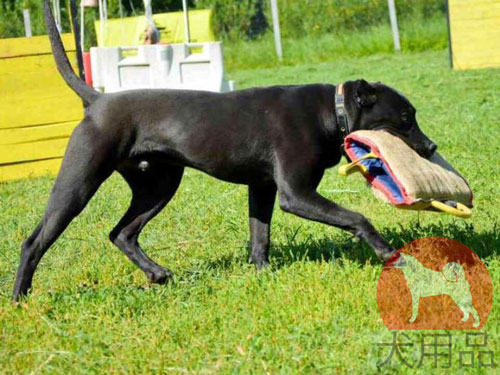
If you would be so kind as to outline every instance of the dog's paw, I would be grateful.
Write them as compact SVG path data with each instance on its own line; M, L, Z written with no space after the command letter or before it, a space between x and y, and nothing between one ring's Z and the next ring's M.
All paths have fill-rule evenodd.
M250 257L248 261L250 264L254 264L257 269L260 270L265 268L269 266L270 264L268 260L264 257L258 258Z
M173 281L173 273L166 269L164 269L153 272L147 274L148 280L151 283L160 284L164 284L168 282Z
M248 263L254 264L257 270L262 270L268 268L270 265L269 261L265 260L264 260L257 262L250 260L250 262Z
M377 256L381 261L386 262L390 260L395 256L396 252L396 250L392 247L388 246L390 247L386 247L374 249Z
M412 317L409 319L409 323L411 323L415 322L415 321L417 317L415 316L416 317Z
M395 252L391 254L389 258L386 262L386 267L402 268L406 266L408 264L407 263L403 256L400 254L403 254L399 252Z
M260 270L268 269L270 265L269 260L268 262L267 260L262 262L258 265L256 265L256 267L259 271Z
M475 328L479 327L480 323L481 322L474 322L473 325L474 329Z

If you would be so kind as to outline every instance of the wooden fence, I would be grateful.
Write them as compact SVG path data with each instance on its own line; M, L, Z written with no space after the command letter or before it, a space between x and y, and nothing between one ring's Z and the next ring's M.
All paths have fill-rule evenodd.
M82 101L66 85L57 71L47 35L27 38L0 39L0 181L4 181L37 176L49 173L57 173L71 132L83 117ZM63 34L62 38L70 61L76 60L75 46L72 34Z
M456 69L470 69L496 67L500 67L500 0L448 0L448 11L450 34L450 49L452 66Z

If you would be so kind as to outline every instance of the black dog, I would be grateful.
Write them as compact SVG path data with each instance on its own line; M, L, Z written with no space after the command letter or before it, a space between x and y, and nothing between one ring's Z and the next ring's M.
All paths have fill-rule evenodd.
M116 170L123 176L130 186L133 196L130 208L110 234L111 241L121 250L145 273L151 282L163 283L172 278L171 272L152 261L141 249L137 238L146 224L165 207L177 190L185 167L195 168L222 180L248 185L251 241L251 262L260 267L268 264L270 225L276 193L279 192L279 204L284 211L346 230L365 240L382 260L388 259L394 250L362 215L345 209L318 194L316 189L326 169L340 162L343 138L347 133L360 129L384 128L398 135L423 156L429 157L437 146L421 132L416 121L414 108L406 98L394 90L380 83L370 84L363 80L346 82L338 88L323 84L248 89L224 94L192 91L164 90L141 90L102 95L88 86L75 75L68 61L47 1L44 6L46 21L57 66L65 81L88 105L88 113L72 134L43 219L23 245L13 296L16 301L30 289L34 272L42 256L75 216L79 214L102 183Z

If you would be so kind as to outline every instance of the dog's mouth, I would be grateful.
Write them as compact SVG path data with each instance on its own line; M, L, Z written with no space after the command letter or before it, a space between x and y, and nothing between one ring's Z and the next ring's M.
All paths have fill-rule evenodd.
M418 146L412 147L419 155L426 159L427 159L431 158L434 154L437 148L438 147L434 144L433 144L427 148L422 148Z
M397 137L405 142L405 143L422 157L426 159L430 159L437 149L437 145L432 142L427 142L426 144L420 143L416 143L409 140L407 136L397 131L393 128L389 126L385 125L374 127L373 130L380 130L385 131Z

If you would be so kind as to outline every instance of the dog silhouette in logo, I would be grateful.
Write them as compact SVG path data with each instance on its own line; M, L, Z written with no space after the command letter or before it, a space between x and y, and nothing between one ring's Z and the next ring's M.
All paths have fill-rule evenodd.
M407 254L401 253L404 262L398 262L395 266L403 271L404 277L412 297L412 315L408 322L413 323L417 318L420 298L425 297L441 295L449 295L463 313L462 322L467 322L471 313L474 320L473 327L478 327L480 323L478 314L472 303L472 299L469 282L465 279L465 272L463 268L459 263L453 262L447 263L440 272L425 267L414 257Z

